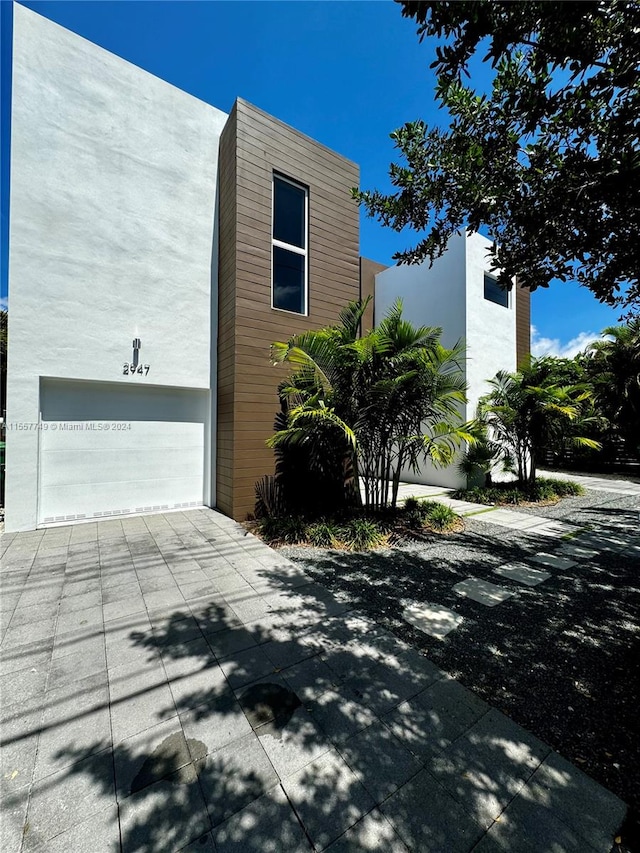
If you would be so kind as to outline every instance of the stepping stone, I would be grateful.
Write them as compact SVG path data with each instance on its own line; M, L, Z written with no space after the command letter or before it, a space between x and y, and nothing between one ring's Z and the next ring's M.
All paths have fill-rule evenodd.
M551 574L531 567L524 563L513 563L504 565L493 570L495 573L528 586L536 586L551 577Z
M453 586L453 590L460 595L487 606L492 607L513 596L514 592L508 590L493 583L476 578L469 578Z
M474 513L486 511L490 509L487 505L460 500L451 498L447 496L442 495L435 497L438 502L448 506L456 513L463 516Z
M564 557L546 553L538 553L527 558L532 561L546 567L563 570L568 569L576 565L575 560Z
M463 617L451 610L437 604L415 602L405 607L402 613L402 618L414 627L435 638L442 639L459 625L463 621Z
M525 514L501 508L497 508L489 512L484 513L476 519L480 521L510 528L514 530L524 530L545 522L546 520L542 517Z
M590 559L594 557L599 553L596 549L588 548L583 545L571 543L562 544L557 552L559 556L568 557L574 557L577 559Z
M614 534L608 534L601 537L602 548L607 550L620 551L625 550L629 545L629 539L622 535L618 536Z
M559 521L547 520L526 529L526 533L533 535L545 536L553 538L561 538L566 535L575 531L575 527Z
M574 543L597 549L599 551L618 551L623 550L629 545L629 540L622 537L618 537L608 534L601 534L595 531L589 531L581 534L573 540Z

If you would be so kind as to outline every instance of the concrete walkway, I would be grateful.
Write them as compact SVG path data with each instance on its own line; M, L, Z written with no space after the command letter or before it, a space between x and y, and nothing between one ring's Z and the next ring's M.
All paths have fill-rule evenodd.
M556 540L551 546L560 544L560 552L553 554L536 552L530 555L529 561L545 568L566 569L576 564L576 560L589 558L603 549L624 550L628 544L625 537L595 536L587 530L572 524L528 513L519 512L499 506L489 506L450 498L451 490L429 485L402 483L399 489L399 504L411 497L437 501L451 507L458 514L465 517L481 516L482 522L535 536L541 536ZM438 603L407 602L403 615L406 621L433 637L443 639L463 622L462 616ZM513 596L515 591L475 577L469 577L453 586L456 593L488 607L494 607ZM582 475L558 474L559 478L576 480L586 489L597 491L605 490L625 496L640 496L640 485L623 480L598 478ZM496 567L495 574L525 586L536 586L552 576L523 562ZM540 472L540 476L557 476L552 472Z
M557 472L540 470L539 476L566 480L570 480L578 483L588 490L610 492L630 496L640 496L640 483L636 483L632 481L621 478L598 477L597 475L585 475L575 474L571 472Z
M2 694L2 850L71 853L259 851L433 851L437 853L516 851L609 851L626 806L526 731L475 697L416 651L356 612L233 522L209 509L117 520L3 536L0 658Z

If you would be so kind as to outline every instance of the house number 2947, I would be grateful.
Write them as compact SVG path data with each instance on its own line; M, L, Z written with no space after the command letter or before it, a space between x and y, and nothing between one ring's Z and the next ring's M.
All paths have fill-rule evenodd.
M123 375L128 375L133 376L137 374L140 375L146 375L149 373L150 365L148 364L142 364L136 365L133 363L125 363L123 366Z

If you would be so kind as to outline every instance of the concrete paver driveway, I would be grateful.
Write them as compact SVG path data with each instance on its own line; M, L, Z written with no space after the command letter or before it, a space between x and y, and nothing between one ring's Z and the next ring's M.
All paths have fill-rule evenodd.
M9 534L2 539L2 848L3 852L94 853L197 851L433 851L440 853L510 851L608 851L626 806L519 726L450 679L422 655L355 612L232 521L208 509Z

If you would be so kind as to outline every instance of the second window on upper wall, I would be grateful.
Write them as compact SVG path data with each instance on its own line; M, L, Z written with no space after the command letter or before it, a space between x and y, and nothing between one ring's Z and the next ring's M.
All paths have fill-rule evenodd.
M274 173L273 180L272 254L272 307L300 314L307 314L308 288L308 188Z
M485 273L484 276L484 299L492 302L508 309L510 302L509 295L509 291L501 287L497 279Z

